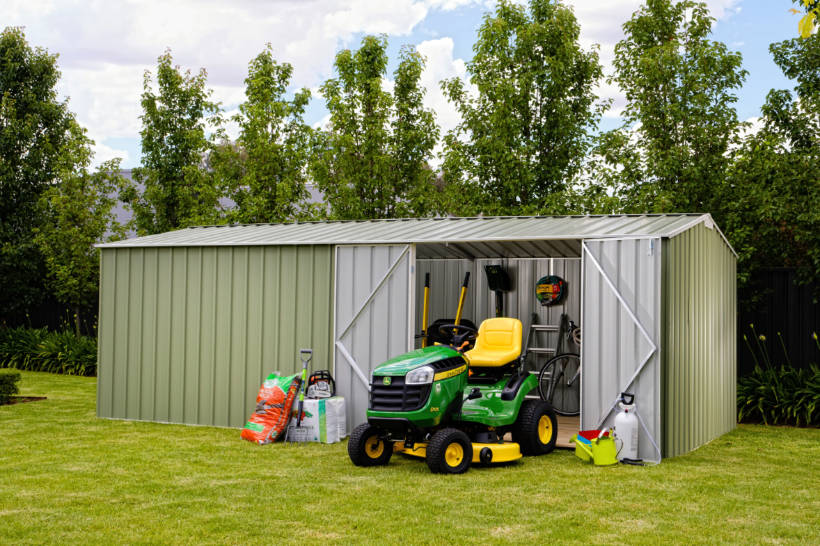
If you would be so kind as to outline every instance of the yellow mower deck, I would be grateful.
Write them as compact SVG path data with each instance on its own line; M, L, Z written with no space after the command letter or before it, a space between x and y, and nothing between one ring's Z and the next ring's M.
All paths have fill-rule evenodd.
M522 458L519 444L514 442L507 442L503 443L472 443L473 454L471 463L480 463L480 453L483 448L489 448L492 452L492 463L500 463L512 461ZM426 458L427 442L422 442L414 444L412 448L406 448L401 440L394 443L394 452L421 458Z

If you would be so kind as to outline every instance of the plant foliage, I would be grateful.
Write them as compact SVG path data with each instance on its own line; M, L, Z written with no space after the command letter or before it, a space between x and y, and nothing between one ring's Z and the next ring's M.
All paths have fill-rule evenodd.
M72 331L51 332L44 328L33 329L21 328L0 328L0 368L15 368L20 370L49 372L70 375L95 376L97 368L97 343L94 337L76 335Z
M287 63L278 64L274 59L270 43L266 49L251 61L245 83L247 100L239 106L239 112L231 119L239 125L240 133L235 144L229 143L223 134L221 143L209 154L209 161L219 185L227 188L229 196L237 206L227 213L231 223L254 223L277 222L310 217L306 200L309 196L306 185L312 130L302 119L310 98L309 89L301 89L289 100L285 97L293 72L293 67Z
M817 407L820 402L820 367L812 363L808 369L800 369L783 366L767 368L756 366L752 374L739 378L737 390L738 421L761 422L775 425L820 426L820 412Z
M727 151L738 126L734 104L737 100L735 93L748 74L741 67L741 54L728 51L724 43L708 39L714 21L705 4L686 0L648 0L624 25L625 37L615 46L614 75L610 83L617 83L626 95L627 103L623 113L625 127L602 134L595 151L596 160L592 162L594 176L608 184L620 201L623 212L709 212L716 206L729 162Z
M41 48L33 48L29 45L21 28L10 27L0 32L0 318L20 316L43 299L45 272L43 260L35 243L32 228L43 221L43 212L39 205L41 194L56 181L63 149L75 123L65 101L58 101L57 86L60 76L56 56Z
M770 48L774 61L795 85L793 90L771 90L763 107L763 129L746 137L734 154L734 160L727 174L727 181L714 212L716 220L725 230L739 256L739 277L743 283L754 270L763 267L790 267L795 269L801 282L811 282L820 277L820 167L820 35L816 34L804 39L797 38L772 44Z
M778 366L773 363L773 356L768 350L766 336L755 331L754 325L750 325L752 336L743 335L744 342L751 353L755 362L755 368L751 374L739 378L737 392L738 421L762 422L766 424L781 425L820 426L820 366L811 362L808 368L793 368L781 333L776 334L784 357ZM817 334L813 333L813 338L817 344Z
M0 369L0 405L8 403L10 397L16 395L19 391L18 384L21 377L20 372L16 370Z
M530 0L528 8L506 0L501 0L493 13L486 14L474 47L475 56L467 65L470 85L458 78L442 82L442 88L461 116L462 122L445 137L443 175L448 195L447 212L458 214L526 214L565 212L559 197L580 169L604 104L597 104L593 87L603 75L596 51L583 51L579 44L580 27L570 8L550 0Z
M384 80L388 63L386 37L365 36L358 51L344 50L336 55L335 66L338 77L327 80L320 88L330 114L328 127L317 134L311 170L312 176L325 198L330 216L335 219L370 219L428 215L435 211L435 197L434 174L428 165L439 132L431 111L423 107L422 101L424 92L419 82L425 59L411 47L402 48L392 93L385 89Z
M143 188L133 187L122 195L133 208L138 234L154 234L192 225L217 222L220 216L219 190L204 170L202 164L208 148L206 125L218 111L218 105L210 101L211 91L206 88L207 74L203 68L197 74L183 73L179 66L174 66L170 49L158 58L156 81L158 89L154 92L151 71L145 71L142 99L142 166L134 171L134 179Z
M69 307L73 312L75 333L80 336L81 310L94 304L98 293L99 277L99 253L94 244L124 237L125 228L116 221L113 209L116 203L116 194L125 186L125 179L119 175L119 160L106 161L93 173L88 170L93 156L90 147L92 143L78 125L74 124L71 141L65 146L64 159L60 162L58 183L48 188L43 194L41 205L47 212L48 220L34 230L36 242L45 260L53 292L59 301Z

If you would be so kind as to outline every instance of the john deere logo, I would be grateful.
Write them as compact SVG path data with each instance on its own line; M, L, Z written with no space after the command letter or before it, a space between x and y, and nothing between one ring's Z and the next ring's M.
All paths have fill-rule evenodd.
M386 385L390 385L391 383L391 378L389 377L384 377L383 380L383 384Z

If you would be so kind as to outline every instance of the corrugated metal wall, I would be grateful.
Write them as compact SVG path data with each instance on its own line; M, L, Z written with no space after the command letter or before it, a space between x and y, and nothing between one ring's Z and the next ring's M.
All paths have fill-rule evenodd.
M664 352L663 405L664 425L663 448L665 456L674 456L688 452L733 429L736 423L736 258L716 230L700 225L664 242Z
M638 412L659 448L661 440L661 375L659 350L651 353L653 344L658 347L661 334L661 249L659 239L633 239L626 240L589 241L585 243L584 272L583 334L581 386L582 392L581 425L582 429L595 429L605 417L605 426L611 426L618 410L609 411L619 394L625 390L634 394ZM639 457L657 461L658 455L645 431L641 429L639 437ZM651 352L650 359L630 387L628 383ZM616 289L610 287L603 275L592 262L594 257ZM628 306L650 338L644 335L628 311ZM618 298L614 290L624 299L622 303Z
M412 248L406 245L364 245L360 246L338 246L336 252L336 294L334 343L338 340L355 362L365 379L360 378L340 348L336 346L334 376L339 394L345 397L348 431L366 420L366 411L369 399L367 387L374 368L385 361L411 349L410 312L413 261ZM393 272L362 310L363 306L393 265Z
M463 260L441 259L417 259L416 292L416 332L421 332L421 318L423 306L423 289L425 273L431 272L431 289L429 319L431 323L439 318L453 318L456 312L460 288L465 272L471 272L471 278L462 317L475 321L477 327L483 319L495 316L495 294L489 290L484 265L500 264L506 269L511 280L511 291L504 294L504 315L520 319L524 325L525 340L533 312L538 313L538 324L559 325L561 313L566 313L575 323L580 323L581 289L581 260L577 258L538 259L489 259ZM540 306L535 297L535 284L538 279L549 274L559 275L567 282L567 295L562 304L548 307ZM537 340L532 340L533 346L544 346L554 348L557 342L557 333L540 333ZM571 344L565 346L565 350L577 352L578 348ZM535 369L537 364L531 361L530 366Z
M296 373L298 366L298 348L313 347L313 369L331 368L332 251L330 246L303 246L299 247L231 247L102 249L101 256L97 413L100 417L236 427L242 426L255 405L255 398L263 378L273 371Z

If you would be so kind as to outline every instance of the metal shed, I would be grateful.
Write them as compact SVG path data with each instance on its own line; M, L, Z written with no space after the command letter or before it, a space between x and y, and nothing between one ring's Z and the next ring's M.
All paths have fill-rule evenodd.
M642 423L640 456L651 460L685 453L735 427L736 367L735 340L735 253L708 214L505 217L414 219L198 227L101 245L98 389L99 417L239 427L252 409L260 381L273 370L296 373L298 347L314 348L314 369L331 368L348 403L348 427L363 421L370 373L381 361L413 348L420 325L422 273L432 272L431 319L454 315L459 281L467 270L474 275L463 315L477 323L494 314L494 298L487 288L483 265L503 264L512 278L512 291L505 294L505 315L519 317L527 329L533 312L541 324L555 324L563 311L582 325L581 427L595 428L612 422L616 397L625 389L635 392ZM560 274L568 283L569 295L559 307L540 307L534 297L534 282L544 274Z

